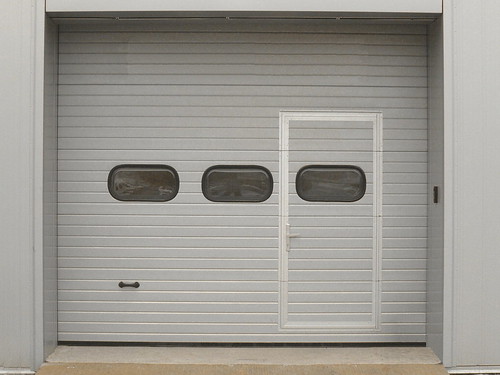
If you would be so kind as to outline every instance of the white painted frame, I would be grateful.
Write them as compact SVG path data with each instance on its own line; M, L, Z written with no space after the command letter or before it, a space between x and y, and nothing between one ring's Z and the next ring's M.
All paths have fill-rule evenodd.
M381 300L382 222L382 200L383 172L382 167L383 147L382 112L326 111L280 111L279 156L279 273L279 326L280 330L295 330L306 331L319 330L330 333L351 331L362 332L374 332L380 330ZM314 121L373 121L373 194L375 198L373 204L373 247L374 251L373 262L373 289L372 322L367 325L357 325L337 323L333 324L313 322L293 323L288 322L288 248L289 242L288 229L289 207L289 124L291 120Z

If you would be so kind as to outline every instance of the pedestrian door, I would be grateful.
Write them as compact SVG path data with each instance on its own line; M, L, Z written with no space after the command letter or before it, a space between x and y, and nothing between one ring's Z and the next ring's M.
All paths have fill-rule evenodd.
M281 297L281 329L365 331L379 328L380 298L381 199L382 182L381 167L382 156L381 113L315 112L283 112L280 117L281 147L280 167Z

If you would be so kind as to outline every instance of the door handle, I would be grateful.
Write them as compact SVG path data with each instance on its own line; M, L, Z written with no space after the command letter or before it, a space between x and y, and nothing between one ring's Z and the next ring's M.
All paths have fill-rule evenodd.
M290 239L300 237L300 234L296 233L290 233L290 224L286 224L286 251L289 252L290 250Z
M140 283L139 282L129 283L125 283L122 281L120 282L119 282L118 286L121 288L127 287L138 288L140 287Z

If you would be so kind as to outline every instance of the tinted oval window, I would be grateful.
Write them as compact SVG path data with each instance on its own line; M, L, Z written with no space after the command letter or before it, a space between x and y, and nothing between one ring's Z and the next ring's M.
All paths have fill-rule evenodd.
M113 168L110 172L108 178L108 189L111 195L116 199L122 201L146 201L163 202L171 200L177 195L179 188L179 179L176 170L169 166L163 165L120 165Z
M202 179L202 190L205 197L209 200L215 202L261 202L267 200L272 193L273 187L273 179L269 170L260 166L237 166L219 165L208 168L204 173Z
M354 166L338 166L316 165L302 167L297 174L296 179L296 189L297 193L302 199L307 201L328 202L353 202L359 200L364 196L366 189L366 179L365 174L361 168Z

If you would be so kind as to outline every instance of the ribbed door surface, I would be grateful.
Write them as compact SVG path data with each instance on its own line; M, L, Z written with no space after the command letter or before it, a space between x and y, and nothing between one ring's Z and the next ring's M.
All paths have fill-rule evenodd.
M426 30L424 25L344 24L332 21L170 21L158 22L126 22L64 25L60 27L59 117L59 341L198 342L356 342L425 341L426 186L426 143L427 109ZM381 112L384 118L383 239L381 254L379 331L284 330L280 324L280 277L279 116L282 111L339 110ZM178 195L170 202L124 202L115 200L107 190L107 177L111 169L120 164L166 164L176 169L181 183ZM201 192L201 178L207 167L222 165L259 165L271 171L275 185L270 199L259 203L225 203L208 201ZM309 226L314 248L327 248L324 235L342 238L369 236L368 229L361 229L366 223L317 219L295 225ZM304 161L323 160L330 155L306 150ZM332 267L323 277L334 276L341 265L325 261L321 267ZM360 153L355 161L365 166L371 179L369 161ZM138 289L117 287L120 281L141 283ZM344 267L364 263L347 254ZM312 133L297 129L296 139L312 137ZM350 156L335 155L351 163Z

